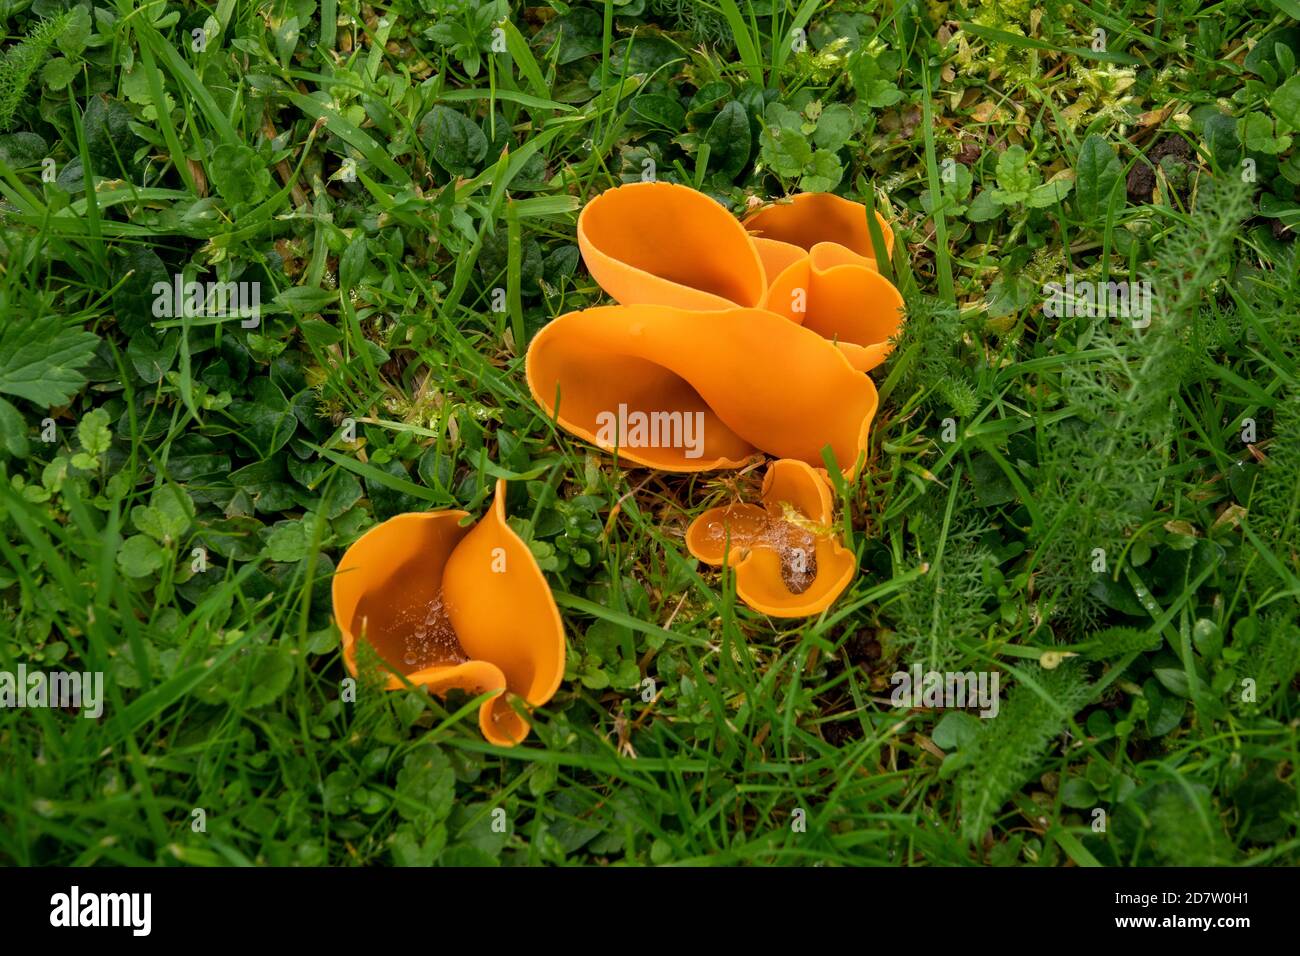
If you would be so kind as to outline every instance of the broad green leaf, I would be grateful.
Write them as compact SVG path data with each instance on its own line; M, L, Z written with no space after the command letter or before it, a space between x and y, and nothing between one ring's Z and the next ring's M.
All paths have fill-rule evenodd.
M848 64L848 75L860 102L872 108L879 109L894 105L902 99L903 95L891 77L884 70L880 61L864 49L849 57Z
M1061 795L1062 801L1066 806L1077 809L1089 808L1095 805L1097 800L1097 794L1092 785L1085 778L1072 776L1066 779L1061 786Z
M639 31L634 39L618 40L610 49L610 72L625 76L640 74L652 75L670 63L687 59L680 48L665 36ZM591 80L599 88L599 75L596 71Z
M0 398L0 451L15 458L25 458L29 451L26 422L20 412L11 404Z
M1286 134L1275 135L1273 121L1268 115L1258 112L1249 112L1238 124L1238 133L1247 150L1272 155L1276 155L1286 151L1291 142L1291 137Z
M995 190L986 188L976 195L967 212L967 218L972 222L984 222L996 218L1001 212L1003 207L994 197Z
M128 174L139 139L131 128L134 118L129 109L118 100L101 95L91 96L86 106L83 122L87 147L95 176L110 177Z
M263 458L269 458L287 442L296 428L297 421L289 404L274 382L266 378L258 378L251 384L249 400L236 400L228 406L227 411L239 424L238 435L257 450Z
M646 124L663 128L675 132L681 129L685 122L686 112L676 98L665 94L649 93L637 96L630 105L630 112L632 116Z
M813 136L814 143L820 148L834 152L844 146L856 131L856 118L851 108L842 103L835 103L823 109L817 121L817 126Z
M160 569L164 565L166 554L153 539L144 535L133 535L124 541L117 555L117 563L122 572L129 577L136 578L146 577Z
M77 435L83 451L96 458L108 450L111 444L112 436L109 426L110 417L107 411L101 408L96 408L85 415L77 426Z
M291 520L292 521L279 522L267 541L267 553L274 562L297 562L307 555L310 547L309 528L304 520Z
M287 289L277 295L273 300L274 304L281 306L296 314L304 314L317 312L336 302L338 298L338 290L329 290L308 286L295 286Z
M62 52L70 57L78 56L84 51L92 33L92 23L89 4L81 4L70 11L66 22L55 37L55 43Z
M1026 203L1031 208L1041 208L1053 205L1063 200L1071 190L1074 184L1071 180L1060 179L1038 186L1031 190Z
M936 745L946 751L958 749L973 741L979 735L980 719L963 711L953 711L944 715L934 727L931 738Z
M46 62L42 69L41 74L42 83L52 91L60 91L67 87L77 73L76 68L70 60L64 57L56 57Z
M1083 219L1095 222L1105 216L1111 192L1122 176L1122 164L1107 141L1098 134L1091 134L1083 141L1075 168L1075 209Z
M774 102L767 105L763 114L766 125L778 127L800 133L804 132L802 128L804 122L804 118L801 113L778 102Z
M1285 123L1288 130L1295 131L1300 131L1300 75L1291 77L1273 92L1270 102L1270 107L1274 115L1280 123Z
M240 144L221 144L214 150L208 166L208 173L217 194L232 206L249 206L263 199L271 192L273 184L268 164L250 147Z
M100 340L95 334L80 328L64 328L61 320L51 315L33 320L7 322L0 334L0 392L17 395L43 407L65 406L87 380L78 370L88 365Z
M35 133L25 132L17 132L0 136L0 161L17 169L29 166L37 166L49 152L48 146L43 138Z
M1027 165L1027 154L1023 147L1014 144L1000 155L997 164L996 176L999 188L994 193L994 198L1008 205L1026 201L1034 184L1034 177L1030 172Z
M329 481L318 508L326 518L333 520L349 510L361 497L363 493L360 482L354 475L340 471Z
M325 321L314 319L306 319L298 323L299 328L307 342L317 347L323 348L341 342L345 334L339 328Z
M473 175L487 155L488 147L487 139L477 125L454 109L441 105L435 105L421 119L418 129L418 135L430 158L449 174L463 176Z
M830 192L839 184L843 175L843 168L833 152L825 149L818 149L814 153L805 175L800 179L800 189L809 192Z
M153 249L143 245L131 244L113 264L112 274L115 290L112 301L118 327L131 339L142 333L152 335L155 305L160 299L153 289L161 283L168 291L161 293L161 298L172 306L174 275Z
M272 703L287 690L294 672L294 657L286 648L276 645L262 645L250 648L247 653L234 659L221 668L212 670L195 691L197 697L209 703L241 703L248 708L260 708Z
M187 492L177 485L163 484L153 489L149 506L140 505L133 508L131 514L132 523L137 529L161 544L167 544L177 541L188 530L195 514L195 507Z
M453 803L455 777L448 757L433 743L420 743L407 755L397 775L397 794L404 799L397 803L398 812L404 819L413 820L429 815L435 820L444 820L450 812Z
M752 147L752 140L748 115L743 105L736 100L726 104L712 121L704 140L710 146L709 165L714 171L727 180L734 180L744 169L748 161Z
M732 89L730 84L721 80L714 80L706 83L698 89L689 102L689 110L693 113L697 113L717 107L721 104L731 95Z
M1236 121L1231 117L1215 111L1205 118L1202 136L1215 161L1223 168L1237 165L1241 158L1240 140L1237 134Z
M159 116L147 70L141 62L137 62L132 69L123 71L121 75L122 92L128 101L143 107L142 115L145 120L157 121ZM164 91L165 109L170 112L176 106L172 96Z
M548 21L531 39L531 45L542 51L548 51L548 58L553 55L556 63L561 66L601 52L603 25L601 15L589 8L574 6L565 13ZM554 54L549 53L554 46Z
M1146 720L1148 734L1154 738L1162 736L1177 727L1181 722L1187 706L1187 700L1161 692L1159 679L1148 678L1143 685L1143 696L1148 705Z
M764 163L779 176L789 179L800 176L813 159L813 148L801 132L782 126L769 126L765 127L760 135L761 156Z
M127 358L141 379L151 385L159 382L175 360L179 345L179 335L175 333L167 334L156 339L145 331L131 337L127 349Z

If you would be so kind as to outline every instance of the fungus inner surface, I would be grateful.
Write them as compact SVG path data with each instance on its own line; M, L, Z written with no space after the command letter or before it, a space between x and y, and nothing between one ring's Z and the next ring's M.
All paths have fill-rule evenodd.
M383 586L366 594L359 602L353 625L354 632L370 643L382 658L402 674L411 674L431 666L459 664L469 660L452 625L441 588L434 582L413 589L404 568L389 578Z
M792 594L801 594L811 586L817 575L816 540L814 534L787 518L767 512L733 509L729 509L721 520L711 520L706 523L703 538L704 542L715 546L720 554L730 541L731 553L744 552L754 548L768 548L779 556L783 583Z

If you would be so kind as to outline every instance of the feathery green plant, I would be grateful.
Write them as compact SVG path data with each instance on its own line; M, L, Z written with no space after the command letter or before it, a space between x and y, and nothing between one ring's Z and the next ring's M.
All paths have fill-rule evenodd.
M925 401L934 411L951 412L961 419L975 413L974 392L967 380L970 374L969 368L958 353L962 338L962 321L957 309L932 296L914 295L906 302L907 320L895 339L895 350L891 359L889 379L891 390L905 397L919 390L928 389Z
M1082 656L1089 660L1110 660L1120 658L1131 653L1153 651L1159 649L1163 641L1160 635L1130 627L1116 626L1089 634L1088 648L1081 651Z
M1300 548L1300 482L1296 479L1300 471L1300 387L1293 383L1280 397L1272 418L1272 434L1266 447L1268 461L1260 470L1250 501L1250 515L1255 529L1282 563L1295 568L1295 554ZM1263 586L1284 586L1285 582L1279 580L1268 562L1256 561L1255 566L1258 582Z
M650 0L649 8L657 16L666 18L678 28L688 33L695 42L713 44L725 52L734 49L735 43L724 16L715 9L692 0Z
M1170 450L1172 404L1189 373L1191 330L1196 327L1204 296L1225 266L1227 253L1247 212L1247 193L1240 182L1204 185L1195 215L1164 239L1149 276L1154 300L1150 327L1144 336L1126 341L1100 326L1116 319L1094 319L1081 336L1091 355L1066 366L1059 381L1065 405L1075 416L1040 430L1039 445L1043 469L1039 493L1046 524L1033 534L1038 582L1058 610L1077 625L1092 623L1097 607L1090 590L1096 579L1091 554L1101 547L1111 563L1120 552L1129 534L1147 518Z
M1144 796L1150 833L1149 842L1157 862L1165 865L1196 866L1212 866L1222 864L1229 850L1226 838L1214 809L1209 789L1201 784L1190 784L1180 780L1171 780L1160 783Z
M1054 670L1034 669L1032 678L1042 691L1021 683L1010 692L997 717L983 722L983 729L971 745L966 765L979 771L962 775L959 786L962 812L962 831L967 840L977 842L990 825L997 811L1022 784L1032 776L1051 740L1062 731L1068 718L1090 701L1093 691L1081 666L1065 663Z
M55 17L41 20L23 40L8 49L0 60L0 133L8 130L33 75L44 59L56 38L67 25L71 17L71 11L66 11Z
M1245 674L1255 680L1255 694L1253 702L1243 702L1242 710L1254 710L1267 703L1274 694L1289 685L1300 669L1300 621L1294 607L1295 601L1284 599L1237 628L1234 632L1233 648L1241 654Z
M916 508L917 520L909 521L909 527L916 535L923 559L931 564L928 571L911 582L888 609L894 620L893 644L903 650L909 663L920 662L928 669L942 670L956 664L963 653L963 642L976 638L991 618L987 606L994 597L985 581L984 570L993 557L980 541L990 528L969 505L969 494L959 494L954 504L954 516L946 537L942 537L943 502L939 502L933 510L923 506Z

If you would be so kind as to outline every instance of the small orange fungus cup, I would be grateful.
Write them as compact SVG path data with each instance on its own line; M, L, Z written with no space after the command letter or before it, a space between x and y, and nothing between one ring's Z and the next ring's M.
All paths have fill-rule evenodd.
M586 205L578 219L578 244L591 275L620 305L575 311L554 319L530 343L526 378L535 400L566 431L639 464L679 473L737 467L759 453L821 465L821 449L829 444L843 473L855 477L864 462L867 432L878 403L874 384L862 373L883 361L902 320L902 297L877 271L864 206L829 194L806 194L762 208L741 223L711 197L681 184L632 183L605 191ZM893 232L877 214L887 249L892 249Z
M693 521L686 533L687 548L695 558L714 567L725 565L735 568L737 596L754 610L776 617L800 617L820 613L832 604L851 582L857 568L854 554L843 547L832 527L833 514L831 490L823 475L802 461L783 459L773 461L763 479L762 504L741 503L710 509Z
M455 688L472 694L493 693L479 708L479 726L487 741L504 747L525 739L531 726L510 704L517 697L527 710L550 701L563 678L566 650L561 618L547 582L526 544L506 524L505 481L498 480L492 505L480 521L468 528L459 524L469 513L455 510L400 514L371 528L346 550L333 577L333 610L342 634L343 659L351 675L357 676L357 641L366 641L393 670L386 689L400 689L408 683L442 695Z
M768 284L762 305L838 343L855 367L865 372L883 362L890 349L889 339L897 333L902 323L903 298L896 288L878 272L864 206L831 194L798 194L789 200L771 204L746 218L744 222L765 264ZM894 233L879 213L875 214L888 255L892 255Z

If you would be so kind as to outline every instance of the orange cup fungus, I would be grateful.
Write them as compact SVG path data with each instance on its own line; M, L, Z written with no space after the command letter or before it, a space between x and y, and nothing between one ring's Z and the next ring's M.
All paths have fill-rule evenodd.
M821 449L829 444L843 473L855 476L865 460L867 430L877 408L876 389L864 372L882 362L902 320L902 297L877 271L864 206L827 194L807 194L761 209L741 223L710 197L686 186L658 182L621 185L591 200L578 218L578 244L591 275L620 305L580 310L555 318L532 340L527 357L527 379L535 401L567 431L637 463L677 473L732 468L759 452L821 465ZM887 250L892 248L892 230L877 216Z
M763 207L740 223L708 195L670 183L637 183L611 189L589 202L578 219L577 242L593 278L620 304L572 312L555 319L532 340L525 372L534 400L568 432L640 464L678 473L735 467L764 452L776 457L765 476L761 505L739 503L705 512L687 531L687 548L702 562L735 566L738 596L755 611L792 618L822 612L845 590L855 571L854 557L833 533L830 486L816 469L826 445L845 474L855 476L865 461L868 430L879 400L866 371L883 361L902 320L902 297L878 272L864 206L829 194L807 194ZM480 730L491 743L506 746L522 742L531 727L511 703L517 697L525 710L550 701L564 675L565 643L561 619L545 578L525 543L506 525L503 481L498 481L493 505L477 525L462 528L463 510L401 514L372 528L345 551L333 581L333 604L348 672L357 675L357 642L364 639L393 671L386 686L491 694L478 711ZM892 251L893 231L876 215L887 254Z
M591 308L558 317L541 330L530 345L526 374L534 398L552 414L559 399L559 423L569 432L641 464L677 473L737 467L758 452L820 463L822 446L831 445L837 461L848 471L865 455L868 427L878 404L874 383L852 366L842 352L814 333L767 310L753 308L700 312L665 306L631 305Z
M547 582L526 544L506 524L504 481L498 480L489 512L471 528L459 525L468 512L453 510L401 514L374 526L349 547L339 562L332 589L334 615L341 630L344 661L351 675L357 675L357 642L364 639L396 673L390 676L386 689L401 689L408 682L442 695L455 688L472 694L493 693L480 707L478 724L486 740L506 747L523 741L530 725L510 704L515 696L529 709L547 703L559 687L565 667L565 642L561 619Z
M833 513L830 487L821 473L800 460L774 460L764 476L761 505L741 503L710 509L696 519L687 530L686 543L691 555L710 566L728 565L735 568L737 594L751 609L777 617L800 617L819 613L831 605L850 583L857 567L854 554L843 547L832 527Z
M903 301L900 292L878 272L864 206L831 194L800 194L785 203L772 204L746 218L744 224L753 236L767 270L768 287L762 305L836 342L856 368L866 372L883 362L890 349L889 340L901 326ZM875 214L888 255L892 255L893 233L879 213Z

